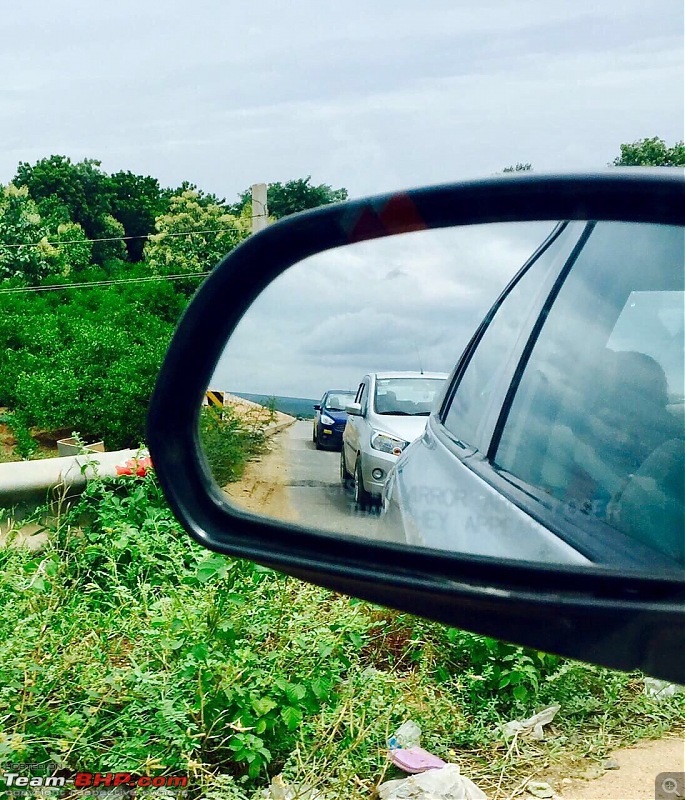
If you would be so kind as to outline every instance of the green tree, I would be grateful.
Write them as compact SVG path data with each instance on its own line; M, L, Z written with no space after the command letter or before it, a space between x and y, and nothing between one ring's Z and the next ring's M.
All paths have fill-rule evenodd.
M314 186L310 183L311 175L304 179L295 179L284 183L278 182L269 184L267 190L267 202L269 215L275 219L279 219L285 216L332 203L341 202L348 198L348 192L346 188L333 189L330 185L322 184ZM240 214L246 206L251 207L251 188L241 192L239 202L231 207L231 211L236 214Z
M198 202L203 206L210 205L226 206L226 202L225 198L220 198L216 195L212 193L208 193L197 187L197 185L188 181L183 181L181 185L176 189L166 189L161 192L166 201L167 205L173 196L176 196L188 191L194 193Z
M111 212L111 201L112 191L109 177L100 168L101 162L94 159L85 159L74 164L67 156L54 155L38 161L33 165L23 161L19 164L14 182L17 186L26 186L32 198L40 203L51 198L59 200L68 210L70 220L79 224L90 239L101 238L107 235L108 228L105 219Z
M127 260L126 244L123 238L126 234L123 224L110 214L103 214L99 221L99 240L93 241L93 262L106 267L109 271L112 267L111 262L117 260Z
M73 279L78 277L89 268L92 254L93 244L86 236L80 225L72 222L65 222L56 226L56 230L52 231L49 235L50 244L52 249L54 262L57 266L56 273L66 278Z
M19 285L36 284L49 275L59 274L63 266L58 249L49 244L47 227L41 217L36 204L31 198L26 187L17 187L12 183L0 190L0 280L12 280Z
M685 166L685 145L683 141L677 142L671 147L667 146L664 140L657 137L640 139L630 144L620 144L620 155L609 165L618 166Z
M168 212L156 220L157 233L152 235L145 247L146 262L153 273L158 275L185 274L189 275L210 271L231 250L249 234L249 223L245 218L229 213L225 207L205 201L195 191L187 190L170 198ZM197 288L197 281L184 288L190 292Z
M125 241L130 262L139 262L143 257L145 238L155 231L155 220L166 210L168 203L156 178L121 171L110 175L111 197L111 214L122 224L126 237L139 237Z
M532 164L528 163L517 162L515 165L508 166L503 169L503 173L511 173L532 171Z

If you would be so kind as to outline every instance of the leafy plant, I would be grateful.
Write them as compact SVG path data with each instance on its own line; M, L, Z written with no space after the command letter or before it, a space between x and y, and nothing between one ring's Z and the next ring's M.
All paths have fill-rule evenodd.
M210 406L202 408L200 422L200 437L204 453L212 474L220 486L240 477L249 458L263 451L265 446L265 428L272 420L273 410L256 407L252 410L239 413L231 406L225 406L220 410Z
M640 679L530 651L343 597L253 564L206 552L181 532L150 469L144 477L92 478L77 503L52 522L48 548L39 554L20 548L0 549L0 720L0 758L25 762L50 762L67 771L119 769L132 772L188 773L197 796L247 799L282 771L287 782L312 785L334 796L368 797L387 769L386 738L407 718L421 726L423 746L443 757L468 765L468 774L483 785L502 764L497 728L504 719L525 717L554 700L563 706L554 726L568 738L575 735L580 747L592 735L596 753L608 737L637 737L642 731L657 732L679 723L684 710L683 696L657 701L644 695Z
M0 422L4 423L10 430L15 439L15 444L14 448L17 454L23 460L28 460L37 452L37 445L33 438L24 413L16 412L6 412L0 416Z

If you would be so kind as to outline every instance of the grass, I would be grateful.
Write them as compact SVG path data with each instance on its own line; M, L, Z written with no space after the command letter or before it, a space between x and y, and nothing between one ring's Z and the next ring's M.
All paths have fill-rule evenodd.
M368 798L379 781L400 775L388 766L384 748L388 737L405 719L414 719L422 729L422 746L454 762L487 793L505 798L523 776L573 756L598 761L614 746L682 726L685 701L682 695L658 701L645 695L640 674L623 674L520 648L343 597L244 561L226 558L201 549L179 529L151 472L146 476L93 480L76 506L64 510L53 523L48 548L37 555L14 547L0 552L0 762L50 762L63 775L77 770L188 774L193 797L247 800L281 772L285 781L318 787L327 797ZM518 740L513 748L503 741L497 727L510 718L524 718L554 702L562 706L544 742Z
M230 406L224 406L221 410L211 406L202 408L200 423L200 437L204 453L214 479L222 486L241 477L248 459L264 451L266 444L265 428L275 419L273 409L255 405L253 408L239 412Z

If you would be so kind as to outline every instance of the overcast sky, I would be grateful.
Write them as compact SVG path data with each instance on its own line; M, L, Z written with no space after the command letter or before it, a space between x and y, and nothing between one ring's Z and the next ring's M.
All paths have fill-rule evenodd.
M354 0L343 3L211 0L181 1L119 0L115 3L30 0L8 5L3 14L0 63L0 184L10 181L20 160L32 162L55 153L100 159L106 171L128 170L156 176L165 187L187 180L230 200L253 182L273 182L311 175L314 182L347 187L351 197L493 174L518 161L531 162L537 171L599 170L619 154L619 144L658 134L670 144L683 138L683 5L681 0L578 0L554 3L549 0L431 0L421 3L398 0ZM450 368L459 345L539 239L537 232L527 238L471 239L476 245L457 271L446 241L426 233L411 246L413 275L400 239L327 254L285 280L244 323L252 335L235 340L224 389L317 396L332 383L356 384L366 368L415 368L417 345L427 368ZM451 339L444 328L451 311L462 327ZM407 298L420 298L421 310L413 309Z
M211 382L212 388L272 395L318 398L328 389L356 389L364 373L376 371L424 371L450 372L477 326L505 284L554 228L553 222L486 225L417 232L334 249L298 263L270 285L248 311L231 338Z
M442 0L419 3L400 0L354 0L344 3L211 0L181 1L119 0L115 3L30 0L7 5L3 13L0 58L0 183L11 179L20 160L34 161L54 153L101 159L107 171L125 169L157 176L165 186L188 180L229 199L255 181L280 181L311 174L314 181L347 187L353 196L430 183L491 174L516 161L529 161L538 170L599 169L618 154L620 143L656 134L671 142L683 138L683 3L679 0L578 0L554 3L549 0L480 0L470 3Z

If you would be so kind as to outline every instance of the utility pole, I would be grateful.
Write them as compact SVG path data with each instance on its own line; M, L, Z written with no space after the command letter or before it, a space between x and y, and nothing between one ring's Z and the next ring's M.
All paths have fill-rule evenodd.
M252 184L251 190L252 196L252 233L256 233L266 228L268 221L267 194L267 184L264 183Z

